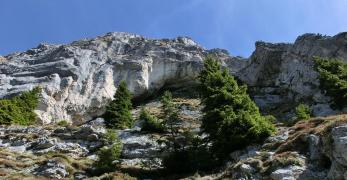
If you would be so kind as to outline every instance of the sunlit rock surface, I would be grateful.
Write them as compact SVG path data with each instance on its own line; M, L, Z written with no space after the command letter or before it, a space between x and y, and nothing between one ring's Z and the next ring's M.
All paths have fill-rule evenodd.
M318 73L314 69L314 56L336 58L347 62L347 33L341 33L333 37L316 34L306 34L299 36L293 44L288 44L280 43L276 44L261 42L256 42L256 49L251 56L249 65L236 74L242 81L249 85L252 94L256 103L264 110L270 110L274 113L285 111L289 109L294 109L296 102L304 102L312 106L314 115L326 115L337 113L329 107L330 98L323 95L319 87Z
M220 49L206 50L191 39L184 37L180 37L173 39L151 39L128 33L109 33L93 39L84 39L64 45L57 45L41 44L37 47L24 52L11 54L0 58L0 98L9 97L37 86L43 86L41 102L36 112L43 123L49 123L64 120L72 121L76 124L95 118L103 113L106 105L112 98L120 81L125 80L136 99L143 99L163 88L174 87L185 87L195 84L197 76L202 67L202 63L207 54L213 54L221 60L221 64L226 67L240 80L248 85L252 96L261 109L274 112L284 112L297 102L305 101L309 103L316 115L336 114L329 106L330 98L323 95L319 87L318 74L313 68L313 56L332 57L347 61L347 33L341 33L332 37L313 34L306 34L301 36L292 44L274 44L262 42L257 42L255 51L250 58L232 57L227 51Z
M43 123L48 123L63 120L71 120L75 123L92 119L102 114L106 105L112 98L120 81L125 80L134 96L142 99L165 86L186 87L197 82L196 78L202 66L202 61L208 52L192 40L184 37L179 37L175 39L148 39L141 36L127 33L109 33L104 36L91 39L85 39L65 45L55 45L41 44L37 47L21 53L17 53L6 56L6 61L0 59L0 98L8 97L37 86L43 87L42 99L39 107L36 112ZM239 58L228 56L225 51L215 50L210 51L220 56L224 64L237 64L235 71L243 67L244 61Z

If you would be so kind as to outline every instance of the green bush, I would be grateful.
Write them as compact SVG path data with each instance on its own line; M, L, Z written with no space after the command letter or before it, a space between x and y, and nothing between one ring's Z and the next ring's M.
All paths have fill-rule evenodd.
M148 132L161 133L165 132L165 126L155 117L151 115L150 114L143 106L141 109L141 110L139 119L144 121L143 122L141 130L142 131Z
M118 138L116 138L116 139L110 147L106 146L105 146L98 151L98 160L95 162L96 174L100 174L108 172L112 172L116 170L117 170L117 165L119 164L119 160L121 155L122 145Z
M292 126L299 121L303 120L307 120L310 119L311 115L311 111L310 107L304 104L299 104L295 109L295 116L291 119L285 122L285 125L288 126Z
M60 126L65 127L69 126L69 122L65 120L62 120L58 122L57 125Z
M103 135L102 140L105 146L106 145L111 145L115 142L119 142L118 136L117 135L115 131L111 129L107 129L106 133Z
M229 153L235 150L241 149L252 143L256 143L261 141L275 132L275 128L272 122L273 118L266 117L261 115L258 108L248 95L246 86L239 86L233 76L225 69L223 70L219 63L210 56L204 61L204 68L201 72L199 77L201 84L200 91L201 89L202 102L204 106L203 110L202 127L203 132L208 134L207 140L212 143L212 152L221 160L225 158Z
M347 64L342 61L335 59L331 59L325 58L315 57L315 69L319 72L320 88L325 91L323 92L327 95L333 98L334 102L334 103L337 107L342 108L345 104L346 106L347 98Z
M103 117L105 119L105 123L108 128L119 129L132 128L134 125L134 121L131 114L132 104L131 100L132 96L130 92L127 88L125 81L122 81L119 86L114 96L114 100L106 107L106 111Z
M29 125L35 123L36 121L37 116L34 111L38 105L39 101L39 94L41 91L41 87L37 87L32 90L27 92L23 92L21 95L8 99L0 100L0 124L5 124L10 125L8 124Z
M208 170L216 166L218 162L214 160L212 155L203 143L202 139L193 135L193 134L189 132L185 132L180 135L182 135L181 142L176 150L169 153L165 156L163 158L162 164L168 173L185 173L194 172L199 170L203 171Z
M309 108L310 107L304 104L300 104L296 107L295 112L297 121L298 120L306 120L310 118L311 116L311 109Z

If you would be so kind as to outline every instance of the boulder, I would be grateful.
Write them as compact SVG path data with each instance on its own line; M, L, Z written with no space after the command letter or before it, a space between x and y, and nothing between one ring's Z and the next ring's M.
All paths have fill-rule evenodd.
M289 166L284 168L278 169L271 173L270 177L274 180L294 180L298 179L298 177L302 174L305 169L304 167L298 166Z
M77 139L91 141L97 141L101 139L104 133L105 135L106 131L105 127L101 126L86 125L82 125L84 126L81 126L80 130L76 132L72 135L72 138Z
M69 172L67 170L65 165L55 160L47 160L44 164L39 167L35 169L34 168L33 174L39 176L43 176L48 178L57 179L63 179L69 176Z
M162 146L157 143L155 138L149 134L143 134L137 130L135 129L131 129L129 130L123 130L119 132L119 138L123 145L122 153L122 157L125 159L134 159L139 158L143 159L150 158L160 157L161 155Z
M345 174L347 165L347 125L341 125L343 126L338 126L332 129L331 134L331 136L333 141L332 154L332 163L328 176L333 179L344 179ZM328 148L331 149L331 148L332 147Z
M37 138L36 142L33 143L31 147L32 148L35 150L40 150L49 148L55 146L57 143L57 139L54 138L42 137L38 139Z

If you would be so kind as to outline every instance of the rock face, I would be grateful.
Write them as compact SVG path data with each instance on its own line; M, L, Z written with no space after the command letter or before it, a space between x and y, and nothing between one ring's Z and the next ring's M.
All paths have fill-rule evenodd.
M64 127L59 127L55 129L44 127L28 127L12 126L8 127L4 126L0 127L0 148L6 148L19 153L24 152L28 152L33 153L38 155L50 153L63 153L68 155L72 157L84 157L90 154L89 152L99 148L103 145L101 138L106 131L103 126L85 125L77 129L68 128ZM92 135L94 138L90 138Z
M0 61L0 98L4 98L32 88L38 86L43 86L42 101L36 112L43 123L48 123L63 120L71 120L76 123L82 121L89 120L102 114L105 106L112 98L120 81L125 80L135 97L143 97L166 86L187 86L191 83L194 83L202 64L203 59L208 52L189 38L181 37L174 39L164 39L160 40L148 39L137 35L125 33L110 33L94 39L85 39L66 45L52 45L42 44L37 47L22 53L18 53L6 56L7 62ZM238 58L231 57L219 49L210 51L220 56L223 62L238 64L237 68L242 68L245 62Z
M248 66L237 73L237 76L251 87L254 98L258 105L262 108L278 107L287 103L286 107L294 102L305 100L305 102L311 102L315 115L325 115L335 113L327 105L330 100L328 97L323 96L319 88L318 74L313 68L314 64L313 59L314 56L337 58L347 62L347 33L341 33L332 37L313 34L306 34L298 37L294 44L274 44L262 42L257 42L255 51L250 58L250 63Z
M347 125L343 125L345 126L336 127L332 129L332 133L333 145L330 157L333 161L332 162L332 167L329 172L328 176L332 179L346 179L347 177L347 172L345 171L345 167L347 167Z
M42 123L49 123L64 120L70 120L77 124L81 121L89 120L102 114L105 106L112 98L120 81L125 80L136 98L143 98L159 90L170 86L179 87L185 87L195 83L198 74L202 67L202 62L205 56L210 53L218 57L223 65L229 68L231 72L244 82L249 85L253 96L257 104L263 109L268 109L275 106L280 107L284 104L300 101L304 99L310 100L316 115L323 115L335 113L329 107L329 98L322 95L318 87L317 73L313 69L313 56L334 57L347 61L347 33L342 33L332 37L310 34L306 34L298 38L294 44L273 44L261 42L256 42L256 50L249 59L230 56L225 50L219 49L206 50L189 38L181 37L174 39L150 39L137 35L126 33L109 33L104 36L91 39L76 41L66 45L54 45L42 44L25 52L13 54L0 58L0 98L5 98L41 85L43 89L40 106L36 111Z

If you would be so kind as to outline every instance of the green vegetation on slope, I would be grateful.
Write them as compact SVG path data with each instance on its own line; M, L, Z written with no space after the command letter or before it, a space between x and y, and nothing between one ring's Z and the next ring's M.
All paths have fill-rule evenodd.
M162 97L161 101L163 105L164 123L168 133L164 136L166 136L164 143L166 144L165 148L171 150L163 159L163 165L169 173L182 173L193 172L197 170L205 170L210 168L214 166L215 162L202 140L197 134L190 131L191 130L184 129L179 126L183 121L179 118L178 111L179 111L177 107L173 102L172 94L167 90Z
M275 132L275 128L271 121L272 118L262 116L260 113L258 108L248 95L246 86L239 86L233 76L225 69L223 70L220 64L210 56L205 61L203 70L200 75L202 102L204 106L203 111L202 126L202 130L209 135L208 139L212 144L212 152L221 159L225 157L231 152L235 150L241 149L250 144L258 142L269 136Z
M334 100L334 104L338 106L340 108L346 105L347 99L347 64L341 61L336 59L332 59L316 57L315 60L315 68L319 73L320 87L323 91L324 89L325 94L333 98Z
M106 111L104 115L103 116L105 120L105 122L108 128L119 129L121 129L130 128L134 126L134 121L131 115L132 104L131 100L132 96L130 92L127 88L127 84L123 81L122 81L119 86L114 96L114 100L112 100L110 104L106 107Z
M101 174L107 172L112 172L116 170L117 162L119 160L121 153L122 146L120 143L116 143L109 147L104 147L99 150L98 155L98 161L96 161L95 165L97 172L96 174Z
M146 107L141 107L140 115L139 119L142 120L143 120L143 122L141 130L142 131L148 132L161 133L165 132L165 126L155 117L150 114L145 108Z
M311 116L311 109L309 108L310 107L304 104L300 104L296 107L295 112L297 121L298 120L306 120L310 118Z
M37 87L32 90L27 92L23 92L21 95L8 99L0 100L0 124L5 124L10 125L8 124L28 125L32 124L36 122L37 115L34 112L34 111L38 105L39 101L39 93L41 92L41 88Z
M98 159L95 163L95 174L100 174L108 172L112 172L116 170L119 163L119 161L121 154L122 148L122 144L117 135L113 130L107 130L107 132L103 138L103 142L105 146L98 151Z
M304 104L303 105L302 103L298 105L295 109L295 116L285 122L286 125L288 126L292 126L299 121L303 120L307 120L311 118L312 111L308 105Z

